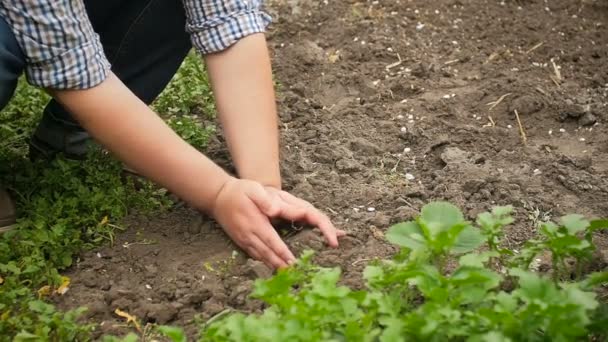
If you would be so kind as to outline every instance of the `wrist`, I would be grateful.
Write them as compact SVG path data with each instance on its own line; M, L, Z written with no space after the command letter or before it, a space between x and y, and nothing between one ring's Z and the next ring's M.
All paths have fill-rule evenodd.
M214 216L216 209L218 199L220 195L227 187L231 182L237 179L227 173L223 172L221 175L216 178L214 183L209 187L209 191L207 197L202 204L202 206L198 209L208 214Z

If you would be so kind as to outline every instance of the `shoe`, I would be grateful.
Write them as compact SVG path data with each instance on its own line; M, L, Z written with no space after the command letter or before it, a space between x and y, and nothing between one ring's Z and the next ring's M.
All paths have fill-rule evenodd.
M30 138L29 145L29 158L31 161L42 160L51 160L55 158L60 151L54 148L52 146L40 139L35 135ZM74 160L82 160L86 159L87 153L86 143L83 147L79 147L77 152L71 151L61 151L61 152L67 159Z
M16 212L14 203L7 191L4 189L0 188L0 233L8 231L14 228L16 223Z

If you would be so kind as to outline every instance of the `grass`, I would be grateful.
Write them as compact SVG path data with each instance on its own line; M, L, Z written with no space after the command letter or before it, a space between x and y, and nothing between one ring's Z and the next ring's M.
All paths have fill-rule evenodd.
M136 188L131 180L123 179L121 163L99 150L92 150L85 162L73 161L60 157L50 162L29 160L27 142L49 97L21 80L12 101L0 114L0 181L15 194L19 214L18 229L0 236L0 341L18 340L67 341L88 339L95 326L78 322L81 309L68 312L59 311L45 299L61 290L69 280L61 276L61 271L70 266L75 255L82 250L104 243L112 243L120 222L131 210L146 210L166 208L171 204L162 190L148 183L142 188ZM176 132L195 147L203 149L214 130L213 125L204 125L201 118L214 119L214 109L211 90L200 62L194 54L190 54L170 84L153 106Z

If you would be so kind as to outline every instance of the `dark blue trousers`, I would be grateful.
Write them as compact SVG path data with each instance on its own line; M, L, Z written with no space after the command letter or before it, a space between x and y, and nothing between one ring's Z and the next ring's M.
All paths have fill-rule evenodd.
M106 55L112 65L112 71L145 103L151 103L166 86L191 48L191 44L185 29L185 13L180 0L85 0L85 5L94 29L99 35ZM53 99L45 108L42 119L30 142L31 153L49 157L61 151L68 157L80 159L86 154L87 143L90 137L72 117L70 113ZM0 110L5 107L13 94L18 79L25 67L27 62L10 28L0 16Z

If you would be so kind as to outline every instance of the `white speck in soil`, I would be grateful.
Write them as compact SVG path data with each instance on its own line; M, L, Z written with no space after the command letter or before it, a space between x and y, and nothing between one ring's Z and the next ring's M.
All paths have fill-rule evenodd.
M585 140L585 138L580 138L579 141L584 142Z
M507 125L507 128L510 129L512 128L512 125Z
M561 128L560 127L559 132L564 133L567 131L563 128Z
M410 173L406 173L405 176L406 180L407 180L411 181L415 179L415 176Z
M102 257L101 253L97 252L99 253L96 253L96 255L98 258L102 258Z
M407 131L407 128L405 127L401 127L400 131L404 133L408 132Z
M368 207L367 210L369 212L375 212L376 209L373 207Z
M413 120L414 118L415 117L411 114L409 114L408 117L409 120Z
M144 286L148 289L152 289L151 285L147 284Z
M403 153L407 153L411 152L411 148L407 147L405 149L404 147Z
M403 115L399 115L398 114L397 119L401 120L405 117Z
M548 133L550 135L552 135L553 131L554 130L549 130Z
M542 172L538 169L534 169L536 170L533 170L533 174L536 175L540 175L541 173Z
M358 212L360 211L360 209L355 207L354 209L353 207L353 211Z

